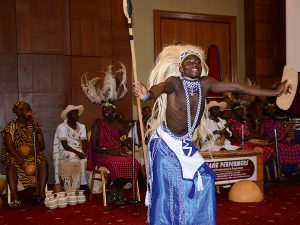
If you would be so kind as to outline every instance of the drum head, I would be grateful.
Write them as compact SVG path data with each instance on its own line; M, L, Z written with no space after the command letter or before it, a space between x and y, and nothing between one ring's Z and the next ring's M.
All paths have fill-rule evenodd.
M294 98L297 91L298 78L298 74L296 70L295 69L291 67L286 65L284 68L282 79L281 81L283 82L286 80L287 80L286 89L290 84L291 88L289 88L289 93L283 93L281 96L277 97L276 103L280 109L285 110L289 109L292 103Z
M267 145L268 144L266 140L260 139L252 139L248 140L249 143L259 145Z

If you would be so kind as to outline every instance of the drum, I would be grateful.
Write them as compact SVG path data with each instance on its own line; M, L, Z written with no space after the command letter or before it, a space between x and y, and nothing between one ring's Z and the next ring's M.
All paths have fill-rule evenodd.
M58 165L58 172L60 180L63 184L64 190L67 192L75 191L80 189L81 175L81 167L80 162L60 162Z
M262 145L266 145L269 143L265 140L261 139L251 139L247 141L252 144L259 145L264 146Z

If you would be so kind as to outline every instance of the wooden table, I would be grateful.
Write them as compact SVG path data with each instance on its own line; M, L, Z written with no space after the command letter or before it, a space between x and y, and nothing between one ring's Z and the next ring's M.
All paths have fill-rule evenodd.
M220 185L231 184L241 180L251 180L259 186L263 193L263 184L264 180L263 171L264 170L263 153L261 150L228 150L226 151L210 151L212 152L204 151L206 152L200 151L200 153L206 161L210 167L216 172L217 177L216 181L216 185Z

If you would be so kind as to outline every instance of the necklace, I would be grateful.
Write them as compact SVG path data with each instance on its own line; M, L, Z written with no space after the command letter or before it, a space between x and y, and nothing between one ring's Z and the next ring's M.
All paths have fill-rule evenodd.
M182 82L183 86L187 92L190 96L193 96L199 91L200 94L199 88L200 86L200 82L197 78L197 80L192 80L182 79Z
M201 85L199 80L192 81L183 79L182 82L185 92L186 98L187 116L188 132L187 134L189 139L192 140L193 131L195 130L198 120L200 114L201 106L202 94L201 89ZM198 92L198 102L196 114L192 125L191 121L191 111L190 100L190 96L194 96L193 95ZM197 87L198 90L194 92L194 87Z
M193 131L195 130L200 113L201 109L201 102L202 98L201 85L199 80L192 80L194 81L183 79L182 82L185 93L186 98L187 118L188 131L185 135L180 137L181 136L174 135L165 124L165 128L166 132L170 134L174 139L178 140L182 140L187 139L191 141L192 141ZM198 102L196 114L193 123L193 125L191 121L191 115L190 96L196 95L194 94L198 93Z

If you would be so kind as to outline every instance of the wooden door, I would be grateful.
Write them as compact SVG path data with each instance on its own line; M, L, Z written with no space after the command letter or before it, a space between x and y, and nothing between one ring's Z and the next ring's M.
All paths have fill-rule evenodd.
M190 44L200 46L207 51L208 47L211 45L215 45L218 47L223 74L223 80L228 81L237 81L237 75L236 30L236 18L232 16L222 16L199 14L193 14L176 12L158 11L154 11L155 48L155 57L161 51L163 47L172 44Z

